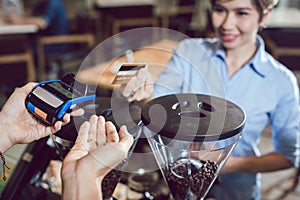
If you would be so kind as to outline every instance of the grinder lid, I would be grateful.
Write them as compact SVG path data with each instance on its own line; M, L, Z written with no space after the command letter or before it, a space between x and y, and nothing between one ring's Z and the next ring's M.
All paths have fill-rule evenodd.
M153 132L165 137L175 139L187 141L214 141L229 138L241 132L244 127L246 118L243 110L233 103L221 98L207 95L197 94L173 94L156 98L143 105L141 118L144 125Z

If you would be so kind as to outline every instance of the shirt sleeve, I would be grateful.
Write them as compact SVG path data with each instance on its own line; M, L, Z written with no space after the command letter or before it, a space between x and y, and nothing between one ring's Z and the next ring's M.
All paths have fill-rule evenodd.
M293 163L295 167L299 167L300 159L299 161L300 155L300 119L299 96L299 90L296 78L290 72L290 79L286 82L281 84L285 84L285 90L281 90L281 100L278 105L276 110L272 114L271 112L270 122L273 132L273 142L275 151L283 154L289 160Z
M203 40L199 39L185 39L179 43L178 48L174 51L171 60L167 64L166 68L159 76L157 81L154 86L154 96L160 96L168 94L185 93L196 93L207 94L217 96L224 96L224 87L222 79L212 58L212 55L209 54L209 48L205 45Z
M157 81L154 86L154 93L156 97L169 94L180 93L182 92L182 87L184 80L183 73L182 69L184 68L181 66L187 65L180 58L176 50L175 50L171 59L168 63L167 62L166 68L159 76Z

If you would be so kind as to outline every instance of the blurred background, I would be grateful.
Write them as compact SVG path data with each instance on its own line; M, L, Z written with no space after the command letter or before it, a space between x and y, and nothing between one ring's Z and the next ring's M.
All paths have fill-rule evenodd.
M190 37L213 37L213 32L210 21L210 0L90 0L60 0L62 3L61 9L51 11L54 16L55 12L64 13L65 19L61 17L53 17L48 20L49 24L47 29L42 31L40 27L13 27L6 23L5 15L11 10L16 15L20 17L34 15L46 15L45 13L33 11L37 4L46 0L3 0L1 5L0 40L0 58L1 86L0 90L1 94L10 93L12 89L23 84L28 81L44 80L55 77L58 73L57 67L50 66L53 62L58 60L58 54L62 54L70 51L77 51L77 55L72 56L86 55L85 49L90 49L110 37L125 30L141 27L159 27L168 28L185 34ZM297 71L297 63L299 63L299 34L300 0L281 0L273 12L268 25L261 33L265 39L268 51L275 57L291 69ZM45 36L58 36L66 36L60 39L50 38L42 38ZM46 46L60 46L65 47L60 49L48 47ZM67 20L63 24L58 21L62 19ZM71 38L75 33L79 37ZM29 55L30 50L33 55ZM4 103L2 99L0 103Z
M210 21L210 0L64 0L60 1L50 0L54 2L62 2L58 6L58 10L47 11L40 3L46 0L1 0L0 35L0 103L1 107L13 90L29 81L39 81L61 77L64 73L77 70L86 54L98 44L117 34L130 29L142 27L161 27L180 32L190 37L214 37ZM281 0L271 14L268 26L260 32L266 43L266 48L271 54L295 73L297 77L300 77L300 0ZM290 177L295 175L294 170L286 170L276 173L263 175L263 199L298 199L300 195L299 186L292 192L284 196L286 190L290 183ZM12 173L27 145L17 145L7 153L7 159ZM36 15L37 10L47 12L43 14L54 18L48 18L48 26L45 30L41 25L37 25L30 20L25 23L25 19L31 19ZM273 147L268 142L271 134L267 127L262 138L261 150L266 152ZM116 40L114 46L120 48L119 52L126 51L126 44L132 42ZM105 58L113 58L115 50L109 49L103 53ZM6 17L11 13L15 15L12 19ZM0 180L0 191L5 184ZM56 16L55 12L61 13ZM66 20L63 24L61 20Z

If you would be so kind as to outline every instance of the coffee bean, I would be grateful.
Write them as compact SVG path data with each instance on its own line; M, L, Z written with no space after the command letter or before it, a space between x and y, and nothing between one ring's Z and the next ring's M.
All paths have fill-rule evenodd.
M192 197L198 199L204 196L205 193L214 179L218 166L215 162L209 161L205 161L201 160L199 161L193 160L193 161L186 159L180 159L169 165L165 172L168 185L173 196L176 200L178 199L182 200L183 199L187 199Z
M109 172L104 178L101 185L102 189L102 193L103 199L110 199L115 189L115 188L119 181L121 177L121 173L120 169L122 169L126 163L125 159L124 161L120 163L117 167Z

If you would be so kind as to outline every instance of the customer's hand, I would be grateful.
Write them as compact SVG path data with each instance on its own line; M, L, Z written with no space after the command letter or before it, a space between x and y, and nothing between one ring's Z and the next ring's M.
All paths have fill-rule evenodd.
M114 125L110 122L105 122L105 120L102 116L98 117L93 115L88 122L84 122L81 126L75 144L64 160L63 163L62 173L63 185L63 199L102 199L101 183L105 175L106 175L125 158L126 158L129 150L133 143L133 137L128 132L125 126L121 127L118 134Z
M148 65L144 68L140 69L136 76L132 77L128 82L127 84L121 86L122 94L129 102L135 101L139 101L144 100L150 98L153 94L153 83L151 77L151 75L148 69Z
M56 132L61 129L62 126L70 121L70 114L65 114L62 121L59 121L54 124L54 126L46 126L38 121L33 115L29 113L25 106L25 100L28 94L29 94L36 84L37 83L29 83L24 86L15 90L9 98L5 104L0 114L0 130L1 136L0 147L0 151L4 152L14 144L23 143L29 143L33 141L49 135ZM77 114L84 114L82 109L77 112Z

